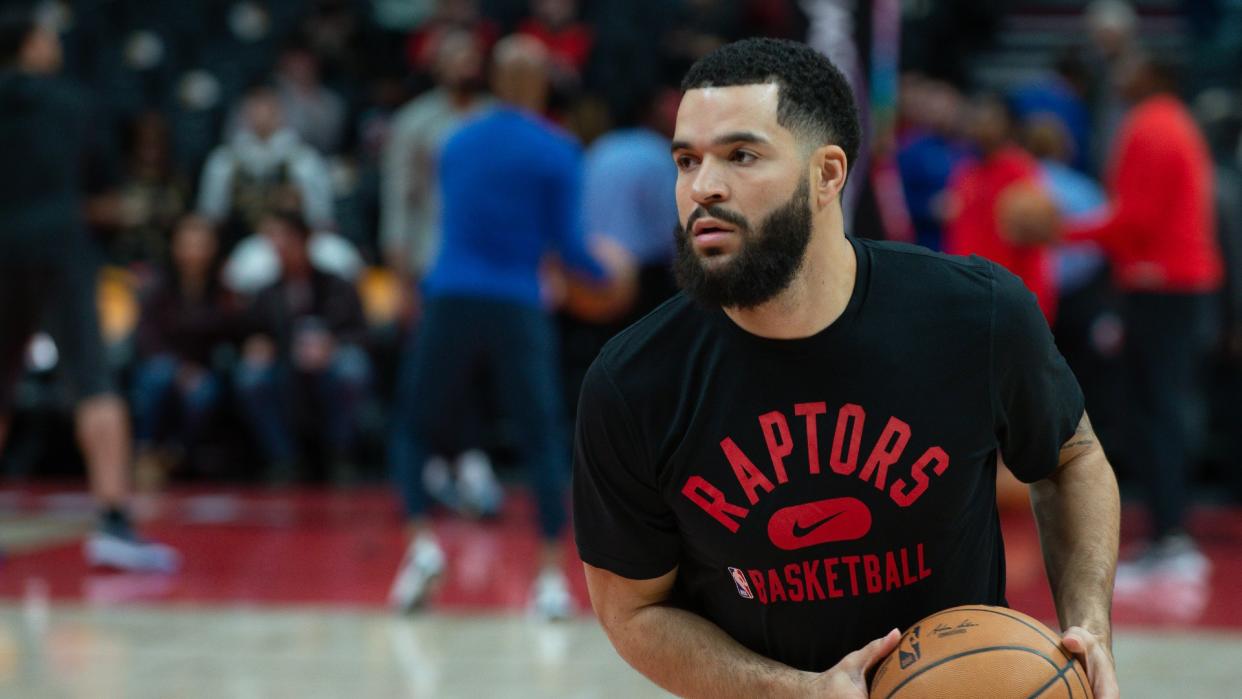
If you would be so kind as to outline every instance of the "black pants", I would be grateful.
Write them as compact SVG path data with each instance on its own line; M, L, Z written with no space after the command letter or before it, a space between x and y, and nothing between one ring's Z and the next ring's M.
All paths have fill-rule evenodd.
M1183 528L1190 477L1197 451L1191 421L1200 392L1199 379L1217 328L1214 297L1206 294L1175 294L1134 293L1125 295L1123 309L1126 336L1124 353L1127 393L1127 445L1131 464L1145 486L1155 539Z
M95 298L96 268L83 252L80 257L68 256L63 260L49 262L39 258L27 259L12 250L0 250L0 297L0 416L5 416L11 408L12 391L22 372L26 346L32 335L40 329L46 329L56 343L60 364L63 368L75 401L115 391L106 361Z
M409 517L418 517L426 511L427 503L421 477L423 464L443 441L443 433L457 433L460 420L477 419L473 384L479 371L486 372L503 418L517 427L517 454L534 487L542 536L550 540L558 536L566 523L566 487L569 479L570 437L561 394L556 326L544 311L517 303L466 297L446 297L428 301L418 333L403 356L395 401L389 445L389 461Z

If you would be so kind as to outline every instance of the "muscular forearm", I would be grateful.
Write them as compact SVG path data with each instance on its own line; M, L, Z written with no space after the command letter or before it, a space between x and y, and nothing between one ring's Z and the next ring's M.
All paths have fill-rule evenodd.
M808 683L817 675L797 670L746 649L717 626L693 613L662 605L653 605L637 610L626 620L613 620L605 625L611 640L620 653L632 666L665 689L679 696L724 699L728 697L797 697L806 695Z
M1032 485L1032 503L1037 522L1048 575L1062 628L1081 625L1107 642L1111 643L1110 613L1118 546L1119 514L1119 497L1115 478L1102 449L1096 443L1065 462L1054 477Z

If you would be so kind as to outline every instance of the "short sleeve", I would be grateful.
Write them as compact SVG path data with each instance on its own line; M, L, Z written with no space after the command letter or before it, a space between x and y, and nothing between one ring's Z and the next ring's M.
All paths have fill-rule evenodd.
M991 380L995 431L1004 462L1021 481L1029 483L1048 477L1058 467L1060 448L1074 433L1084 413L1084 397L1076 379L1055 345L1051 332L1034 296L1016 276L998 266L993 266L993 291L991 353Z
M633 416L602 360L597 358L584 379L579 405L574 448L573 488L574 527L579 554L584 562L630 579L649 579L664 575L676 567L679 553L679 536L673 512L662 495Z

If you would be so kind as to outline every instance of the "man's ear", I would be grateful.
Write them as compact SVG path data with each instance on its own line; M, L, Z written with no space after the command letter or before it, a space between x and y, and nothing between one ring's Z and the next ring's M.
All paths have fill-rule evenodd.
M811 182L817 210L838 201L841 192L845 185L849 165L847 157L843 149L836 145L827 145L814 150L811 159Z

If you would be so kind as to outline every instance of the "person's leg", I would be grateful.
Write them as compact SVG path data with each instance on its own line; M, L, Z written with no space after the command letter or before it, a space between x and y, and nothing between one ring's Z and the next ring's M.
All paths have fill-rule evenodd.
M60 352L60 358L78 402L75 408L77 438L84 457L93 494L101 507L111 513L123 510L129 493L129 469L132 461L130 424L126 406L113 385L95 303L96 269L88 260L78 259L52 272L49 282L50 309L49 330Z
M279 366L273 361L267 362L243 359L237 369L235 381L241 408L264 452L273 476L283 481L292 476L293 461L295 457L295 447L285 408L284 392L286 388Z
M195 444L201 439L204 428L220 400L221 388L219 378L210 371L204 371L189 384L181 386L181 411L184 424L183 429L186 443Z
M177 365L176 359L168 355L158 355L140 362L135 371L131 397L133 409L134 437L140 450L155 443L159 435L159 430L166 421L165 417L176 381Z
M1198 297L1190 295L1153 295L1145 300L1140 335L1134 338L1145 368L1143 406L1147 416L1145 424L1150 455L1143 463L1151 512L1153 538L1157 540L1183 531L1191 462L1190 416L1196 391L1195 384L1201 352L1202 335Z
M566 488L569 475L570 442L566 415L562 401L557 347L558 343L554 321L540 310L506 304L495 304L493 315L486 324L488 365L497 378L496 387L503 415L516 424L521 438L518 443L520 463L530 479L536 500L540 533L543 541L541 556L542 571L535 587L533 603L536 612L550 618L564 617L572 611L563 573L564 555L562 540L567 520Z
M1166 441L1167 424L1160 424L1162 379L1161 336L1163 332L1157 298L1149 294L1131 294L1125 299L1124 314L1125 337L1124 356L1128 402L1126 426L1128 461L1141 484L1155 533L1155 520L1169 521L1172 509L1167 493L1162 492L1161 481L1168 477L1168 457L1171 450Z
M317 406L321 412L324 437L330 456L330 476L338 484L352 483L356 478L356 468L353 463L353 450L357 427L358 411L365 399L370 387L371 369L369 357L362 348L355 346L344 346L337 349L328 368L313 379Z
M0 343L0 453L5 448L12 408L13 393L22 374L23 364L28 342L37 327L44 296L33 283L31 277L37 275L37 271L23 266L6 267L0 268Z
M473 316L470 302L457 299L429 300L416 335L407 341L400 367L388 446L389 465L398 488L407 518L413 531L426 520L427 496L422 481L422 468L435 447L436 434L451 430L458 414L458 398L467 392L475 354L471 344Z
M407 522L408 549L390 590L390 604L399 611L410 611L418 607L426 597L434 580L444 568L444 554L430 533L427 496L423 482L423 467L430 454L434 435L453 419L452 400L466 391L474 356L471 327L478 320L472 314L470 302L457 299L437 299L428 302L417 335L408 341L401 361L388 446L389 466L400 495Z
M1135 575L1156 572L1201 575L1205 570L1205 561L1184 532L1189 477L1192 469L1189 415L1196 392L1194 385L1203 348L1202 308L1196 297L1188 295L1133 294L1125 300L1126 328L1125 348L1129 391L1128 444L1132 451L1129 461L1142 481L1151 520L1152 545L1137 559L1118 568L1118 581L1122 587Z
M77 438L85 459L92 493L101 510L100 526L87 540L84 551L89 564L131 570L171 571L179 566L180 556L170 547L144 541L134 531L127 509L127 500L131 490L129 472L132 460L132 446L128 410L123 400L113 387L95 304L95 268L79 258L49 275L50 320L49 329L61 353L61 361L77 399L75 414Z

